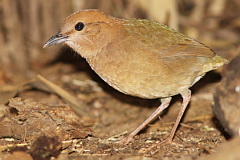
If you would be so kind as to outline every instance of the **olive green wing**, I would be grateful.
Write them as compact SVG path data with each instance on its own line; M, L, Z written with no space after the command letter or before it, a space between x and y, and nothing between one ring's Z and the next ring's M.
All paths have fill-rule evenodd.
M146 20L140 20L134 19L128 22L132 24L133 25L129 25L128 30L128 34L132 36L136 37L136 40L141 41L142 45L138 45L141 46L145 49L151 50L158 53L162 56L168 57L169 56L191 56L210 57L214 57L215 53L209 48L205 45L176 31L172 29L165 25L157 23L157 22Z
M167 27L163 25L163 27L158 33L160 37L165 38L161 41L157 43L161 43L163 44L158 44L159 46L166 46L163 48L161 47L160 52L161 55L164 56L190 56L209 57L214 57L215 55L214 51L212 50L204 44L186 36ZM166 42L163 41L167 41L167 45Z
M171 45L173 46L170 46L161 50L160 52L161 56L166 56L164 57L173 56L191 56L208 57L213 57L215 56L215 52L203 44L196 41L195 43L193 39L191 43L176 43Z

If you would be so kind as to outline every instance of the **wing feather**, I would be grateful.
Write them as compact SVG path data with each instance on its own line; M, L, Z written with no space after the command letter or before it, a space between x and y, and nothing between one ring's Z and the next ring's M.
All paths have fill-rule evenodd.
M125 22L128 22L126 29L128 33L127 34L127 35L131 36L130 41L132 42L130 42L126 39L129 44L136 43L140 43L139 46L146 50L154 52L160 54L160 56L193 56L206 57L210 57L210 58L215 56L215 53L208 47L202 43L197 41L182 34L172 29L165 25L157 23L157 22L146 20L139 20L134 19ZM133 37L135 37L134 41L132 38Z
M209 48L203 44L196 41L189 44L176 44L169 47L160 51L161 56L167 56L165 57L172 56L195 56L204 57L208 57L210 58L215 56L215 52L213 51Z

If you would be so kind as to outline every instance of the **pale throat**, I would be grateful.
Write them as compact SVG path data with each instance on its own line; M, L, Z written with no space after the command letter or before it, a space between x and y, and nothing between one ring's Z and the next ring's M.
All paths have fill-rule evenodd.
M65 44L67 45L80 55L82 57L86 59L88 59L96 55L97 53L97 48L96 50L94 46L94 48L89 45L86 46L86 44L81 44L83 45L76 43L75 43L72 41L66 41Z

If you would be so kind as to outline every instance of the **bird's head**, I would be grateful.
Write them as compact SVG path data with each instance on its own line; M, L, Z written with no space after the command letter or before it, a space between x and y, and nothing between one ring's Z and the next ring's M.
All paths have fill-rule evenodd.
M78 53L85 58L93 55L96 53L109 43L114 36L116 32L116 27L114 26L114 22L115 18L109 16L102 12L98 10L85 10L79 11L74 13L65 19L63 23L59 33L52 37L44 44L44 48L57 44L62 43L66 44L72 48Z

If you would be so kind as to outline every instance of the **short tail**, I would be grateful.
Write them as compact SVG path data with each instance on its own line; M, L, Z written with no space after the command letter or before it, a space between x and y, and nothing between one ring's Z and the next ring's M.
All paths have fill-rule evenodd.
M220 56L217 55L215 56L211 59L212 63L212 66L213 70L218 68L224 65L225 64L226 64L230 61Z

